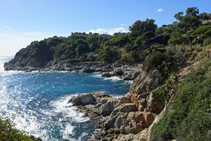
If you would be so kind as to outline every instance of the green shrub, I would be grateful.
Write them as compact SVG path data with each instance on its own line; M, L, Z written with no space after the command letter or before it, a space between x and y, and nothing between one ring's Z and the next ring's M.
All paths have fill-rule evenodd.
M97 60L97 55L88 54L90 55L87 56L87 60L93 61Z
M166 48L165 50L164 45L157 43L152 45L148 48L148 52L151 53L157 51L161 52L162 53L166 51Z
M155 69L161 70L163 73L164 66L162 65L166 64L166 66L169 62L167 60L166 53L162 53L158 51L156 51L146 57L143 64L143 70L147 71L151 71Z
M85 61L86 59L84 55L81 55L78 59L81 61Z
M178 78L177 74L173 73L171 74L170 74L168 78L165 82L165 84L159 87L153 91L153 92L157 98L158 98L163 102L168 102L168 101L174 93L176 91L177 87L177 81L178 83L177 78Z
M25 132L20 131L14 128L15 124L8 118L4 119L1 117L0 118L0 140L3 141L32 141L32 139L31 139L27 136Z
M211 82L211 61L204 63L196 70L191 72L184 80L179 86L178 91L174 99L167 108L163 118L159 122L159 123L154 125L153 128L152 140L159 140L163 141L175 139L179 141L207 141L211 139L211 86L210 88Z
M211 43L211 37L210 37L206 39L205 39L203 43L204 46L210 45Z

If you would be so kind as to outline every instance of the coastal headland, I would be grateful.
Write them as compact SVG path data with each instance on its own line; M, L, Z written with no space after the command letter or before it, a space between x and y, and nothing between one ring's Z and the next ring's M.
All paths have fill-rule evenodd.
M115 33L113 36L109 35L93 33L73 33L68 38L55 36L41 41L35 41L25 48L16 53L15 58L4 64L5 70L13 70L30 72L35 71L44 72L53 70L56 71L74 71L80 73L87 73L98 72L102 73L102 77L108 77L117 76L124 80L134 80L130 86L130 91L121 98L117 99L107 95L95 92L91 93L83 93L69 100L72 105L77 107L79 112L82 112L91 120L97 121L96 129L100 129L95 133L94 137L86 138L90 141L100 140L107 141L116 141L120 140L125 141L163 141L170 140L201 141L211 140L211 93L210 83L211 69L211 64L210 60L211 54L211 27L210 23L211 15L206 13L199 14L199 9L196 7L191 7L186 9L186 14L179 12L174 15L176 21L172 24L162 26L158 28L153 19L147 19L144 21L137 20L133 25L129 27L130 33Z

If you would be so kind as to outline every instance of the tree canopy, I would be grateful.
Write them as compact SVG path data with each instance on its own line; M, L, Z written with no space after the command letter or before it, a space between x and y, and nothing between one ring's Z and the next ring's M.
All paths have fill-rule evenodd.
M147 19L143 21L139 20L135 21L129 28L130 32L126 33L114 33L114 35L101 34L97 33L84 33L76 32L67 37L59 37L55 36L51 38L45 39L41 41L35 41L33 42L23 50L23 56L29 56L29 54L33 56L40 56L39 58L45 61L48 61L54 59L66 59L93 60L100 60L106 62L113 62L119 59L126 60L125 58L132 60L140 60L153 51L157 50L155 46L159 45L159 49L169 44L172 45L181 45L189 44L192 48L192 45L197 44L199 39L201 43L207 38L211 37L211 32L209 19L211 19L211 14L204 12L199 14L199 9L196 7L187 8L185 14L183 12L179 12L174 15L176 21L171 24L163 25L158 28L156 24L154 19ZM96 56L86 56L86 54L90 52L95 52ZM46 56L43 58L41 57Z
M157 25L153 23L156 21L152 19L148 19L148 18L144 21L137 20L133 25L129 27L129 29L131 32L135 32L139 34L137 35L141 35L146 32L150 31L155 32L157 28Z

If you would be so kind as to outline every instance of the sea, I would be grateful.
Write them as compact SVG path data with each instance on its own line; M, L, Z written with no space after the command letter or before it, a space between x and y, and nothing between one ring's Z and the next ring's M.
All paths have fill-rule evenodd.
M28 135L32 135L36 137L40 137L43 141L85 141L87 137L93 136L97 129L95 129L95 122L91 121L81 113L67 101L73 96L76 96L82 93L98 92L110 95L116 98L120 98L129 91L131 81L125 81L121 80L117 77L106 78L102 78L100 73L93 73L85 74L73 72L59 71L40 72L4 71L3 64L14 57L0 57L0 116L3 118L7 117L11 118L16 128L22 131L26 131Z

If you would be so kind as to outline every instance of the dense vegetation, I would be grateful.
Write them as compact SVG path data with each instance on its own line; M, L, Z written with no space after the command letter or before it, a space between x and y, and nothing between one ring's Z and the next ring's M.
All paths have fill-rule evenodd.
M146 56L156 51L165 52L165 48L168 44L170 46L183 45L181 46L189 45L193 49L192 47L198 45L202 46L205 45L210 44L211 26L211 14L203 13L199 13L199 9L196 7L191 7L186 10L186 14L183 16L184 12L179 12L173 16L177 19L173 24L163 25L158 28L153 19L147 19L144 21L137 20L133 25L129 26L130 32L126 33L116 33L112 36L110 35L94 33L73 33L68 37L57 37L57 36L39 41L32 42L24 51L24 56L31 54L39 58L43 56L48 57L40 60L44 60L48 61L54 58L59 59L64 59L79 60L84 61L86 60L91 61L100 60L108 63L117 61L117 60L130 63L144 60ZM90 52L93 52L93 54L87 55L85 54Z
M32 139L31 139L27 136L26 136L25 132L24 132L14 129L14 123L9 118L3 119L1 116L0 119L0 140L3 141L32 141Z
M186 78L179 86L178 92L173 101L169 105L163 118L158 124L154 126L153 140L161 140L165 141L166 140L170 140L174 139L182 141L192 141L207 140L207 141L211 139L211 86L210 88L211 82L211 62L210 60L201 65L197 70L191 72Z
M19 51L16 55L18 56L35 58L33 64L36 64L37 60L41 60L43 66L49 61L55 59L67 60L66 59L85 61L91 61L100 60L109 63L117 61L127 63L143 61L143 69L147 71L157 69L163 72L164 74L169 75L169 79L166 80L165 87L161 87L156 91L156 95L160 97L164 102L169 97L166 93L166 87L172 89L175 79L176 81L177 76L173 74L169 74L169 70L172 60L177 59L179 53L172 50L177 46L181 47L180 51L185 52L187 51L187 46L190 47L189 50L197 49L211 44L211 14L203 13L199 13L199 9L196 7L187 8L185 16L183 12L179 12L174 15L176 20L174 23L167 25L163 25L158 28L153 19L146 19L144 22L139 20L129 27L130 32L126 33L115 33L114 35L110 35L94 33L73 33L68 37L59 37L55 36L41 41L35 41L25 48ZM182 140L209 140L211 137L211 87L211 60L192 73L179 85L179 90L176 96L169 106L164 117L154 128L153 139L156 140L167 140L171 139ZM0 138L9 138L17 137L26 138L23 133L13 129L9 119L4 120L0 119ZM90 52L93 52L93 54L86 55Z

